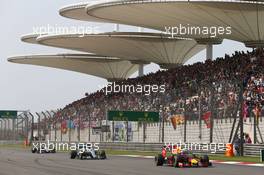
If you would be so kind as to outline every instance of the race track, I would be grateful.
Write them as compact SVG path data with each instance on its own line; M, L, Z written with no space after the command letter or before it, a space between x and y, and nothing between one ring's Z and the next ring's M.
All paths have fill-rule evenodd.
M247 175L258 175L263 174L263 167L255 167L235 165L214 164L214 166L210 168L184 168L162 167L155 167L152 159L134 158L111 156L106 160L73 160L69 159L69 155L65 153L47 154L33 154L29 151L21 150L6 149L0 148L0 175L170 175L174 174L181 175Z

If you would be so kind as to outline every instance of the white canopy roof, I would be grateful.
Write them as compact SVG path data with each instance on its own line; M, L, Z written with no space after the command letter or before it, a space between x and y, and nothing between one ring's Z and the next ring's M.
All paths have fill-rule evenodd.
M28 64L42 66L55 68L73 71L88 74L107 79L109 81L124 79L128 78L134 73L138 70L138 65L132 64L128 61L108 57L89 54L59 54L55 55L36 55L22 56L12 57L7 60L10 62L22 64Z
M138 1L132 0L109 0L104 3L100 2L96 4L91 4L86 7L87 13L87 20L91 15L95 18L111 21L112 22L149 28L165 31L165 27L172 27L181 25L186 26L191 26L210 27L214 26L231 27L232 35L224 35L221 37L244 42L249 46L264 45L264 2L256 1L222 0L161 0L157 1L147 0ZM190 37L200 38L209 36L203 36L198 35Z
M112 32L110 33L97 34L81 35L77 34L67 35L54 35L50 36L48 35L37 38L38 43L45 45L87 52L102 55L106 55L123 59L128 60L148 62L154 62L161 65L172 64L182 64L184 63L193 56L205 48L205 46L197 44L196 41L188 39L178 39L174 38L172 39L167 36L161 34L153 33L129 32Z
M37 37L41 36L38 34L27 34L29 35L25 35L21 37L21 41L28 43L34 44L38 44L37 40L36 42Z
M60 15L67 18L81 20L85 21L98 22L103 22L104 20L92 17L93 16L88 16L85 9L87 5L90 5L94 3L92 2L81 2L83 3L79 3L68 5L64 7L59 10Z

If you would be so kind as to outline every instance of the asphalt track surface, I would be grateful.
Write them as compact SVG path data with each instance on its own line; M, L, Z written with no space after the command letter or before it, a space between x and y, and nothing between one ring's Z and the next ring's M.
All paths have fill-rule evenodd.
M255 167L236 165L231 165L215 164L210 168L184 168L162 167L156 167L153 160L141 158L133 158L113 156L109 156L107 160L72 160L69 158L69 154L65 153L47 154L33 154L29 151L21 150L6 149L0 148L0 175L259 175L263 174L264 168L262 167Z

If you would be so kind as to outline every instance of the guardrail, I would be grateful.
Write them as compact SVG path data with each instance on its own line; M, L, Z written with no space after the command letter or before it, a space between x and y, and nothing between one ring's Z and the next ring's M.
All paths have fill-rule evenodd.
M0 140L0 145L5 145L18 144L23 144L23 141L19 141L7 140Z
M129 150L146 151L160 151L162 147L165 144L159 143L127 143L109 142L101 142L100 144L100 148L103 149L123 150Z
M146 143L128 142L130 143L124 142L100 142L99 145L100 149L122 150L139 151L147 151L160 152L162 147L166 144L160 143ZM219 150L214 144L213 144L209 146L209 142L208 144L201 144L197 143L192 145L191 144L190 142L189 145L186 150L190 150L195 153L200 153L215 154L213 153L220 154L224 154L224 151ZM62 142L62 146L64 144L72 145L73 143L78 144L78 142L70 142L72 143L66 142ZM182 149L186 148L185 147L182 142ZM39 141L42 143L47 143L44 141ZM38 141L34 141L33 143L38 143ZM50 141L49 143L54 143L54 141ZM225 148L225 145L223 145L223 148ZM56 142L59 143L61 142ZM86 142L81 142L84 143Z
M101 143L100 144L100 148L104 149L123 150L128 150L149 151L160 151L162 146L165 144L159 143L119 143L103 142ZM260 145L261 144L245 144L244 147L244 155L247 156L260 156L260 150L263 149L264 149L264 144ZM201 150L196 150L193 145L192 151L196 153L212 153L211 151ZM224 151L216 150L215 154L224 154ZM201 146L205 146L205 144L201 144ZM214 147L211 148L214 149Z
M134 151L132 150L143 151L161 151L162 146L164 146L164 144L162 143L127 143L109 142L101 142L100 144L100 148L103 149L123 150L129 150ZM200 144L196 145L189 145L188 150L192 150L192 152L197 153L209 153L207 154L213 153L220 154L224 154L224 151L216 149L214 145L212 145L211 149L207 150L205 149L207 144ZM199 146L199 145L200 145L200 149Z
M247 156L260 156L260 150L263 149L264 149L264 144L245 144L244 151L244 155Z

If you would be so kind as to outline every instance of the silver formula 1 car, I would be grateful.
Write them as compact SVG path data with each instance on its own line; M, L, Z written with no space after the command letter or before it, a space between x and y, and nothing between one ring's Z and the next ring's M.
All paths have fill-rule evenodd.
M78 159L106 159L106 154L104 150L94 150L93 148L89 148L89 149L86 147L79 145L81 146L78 146L77 150L72 150L70 154L70 158L73 159L77 158Z

